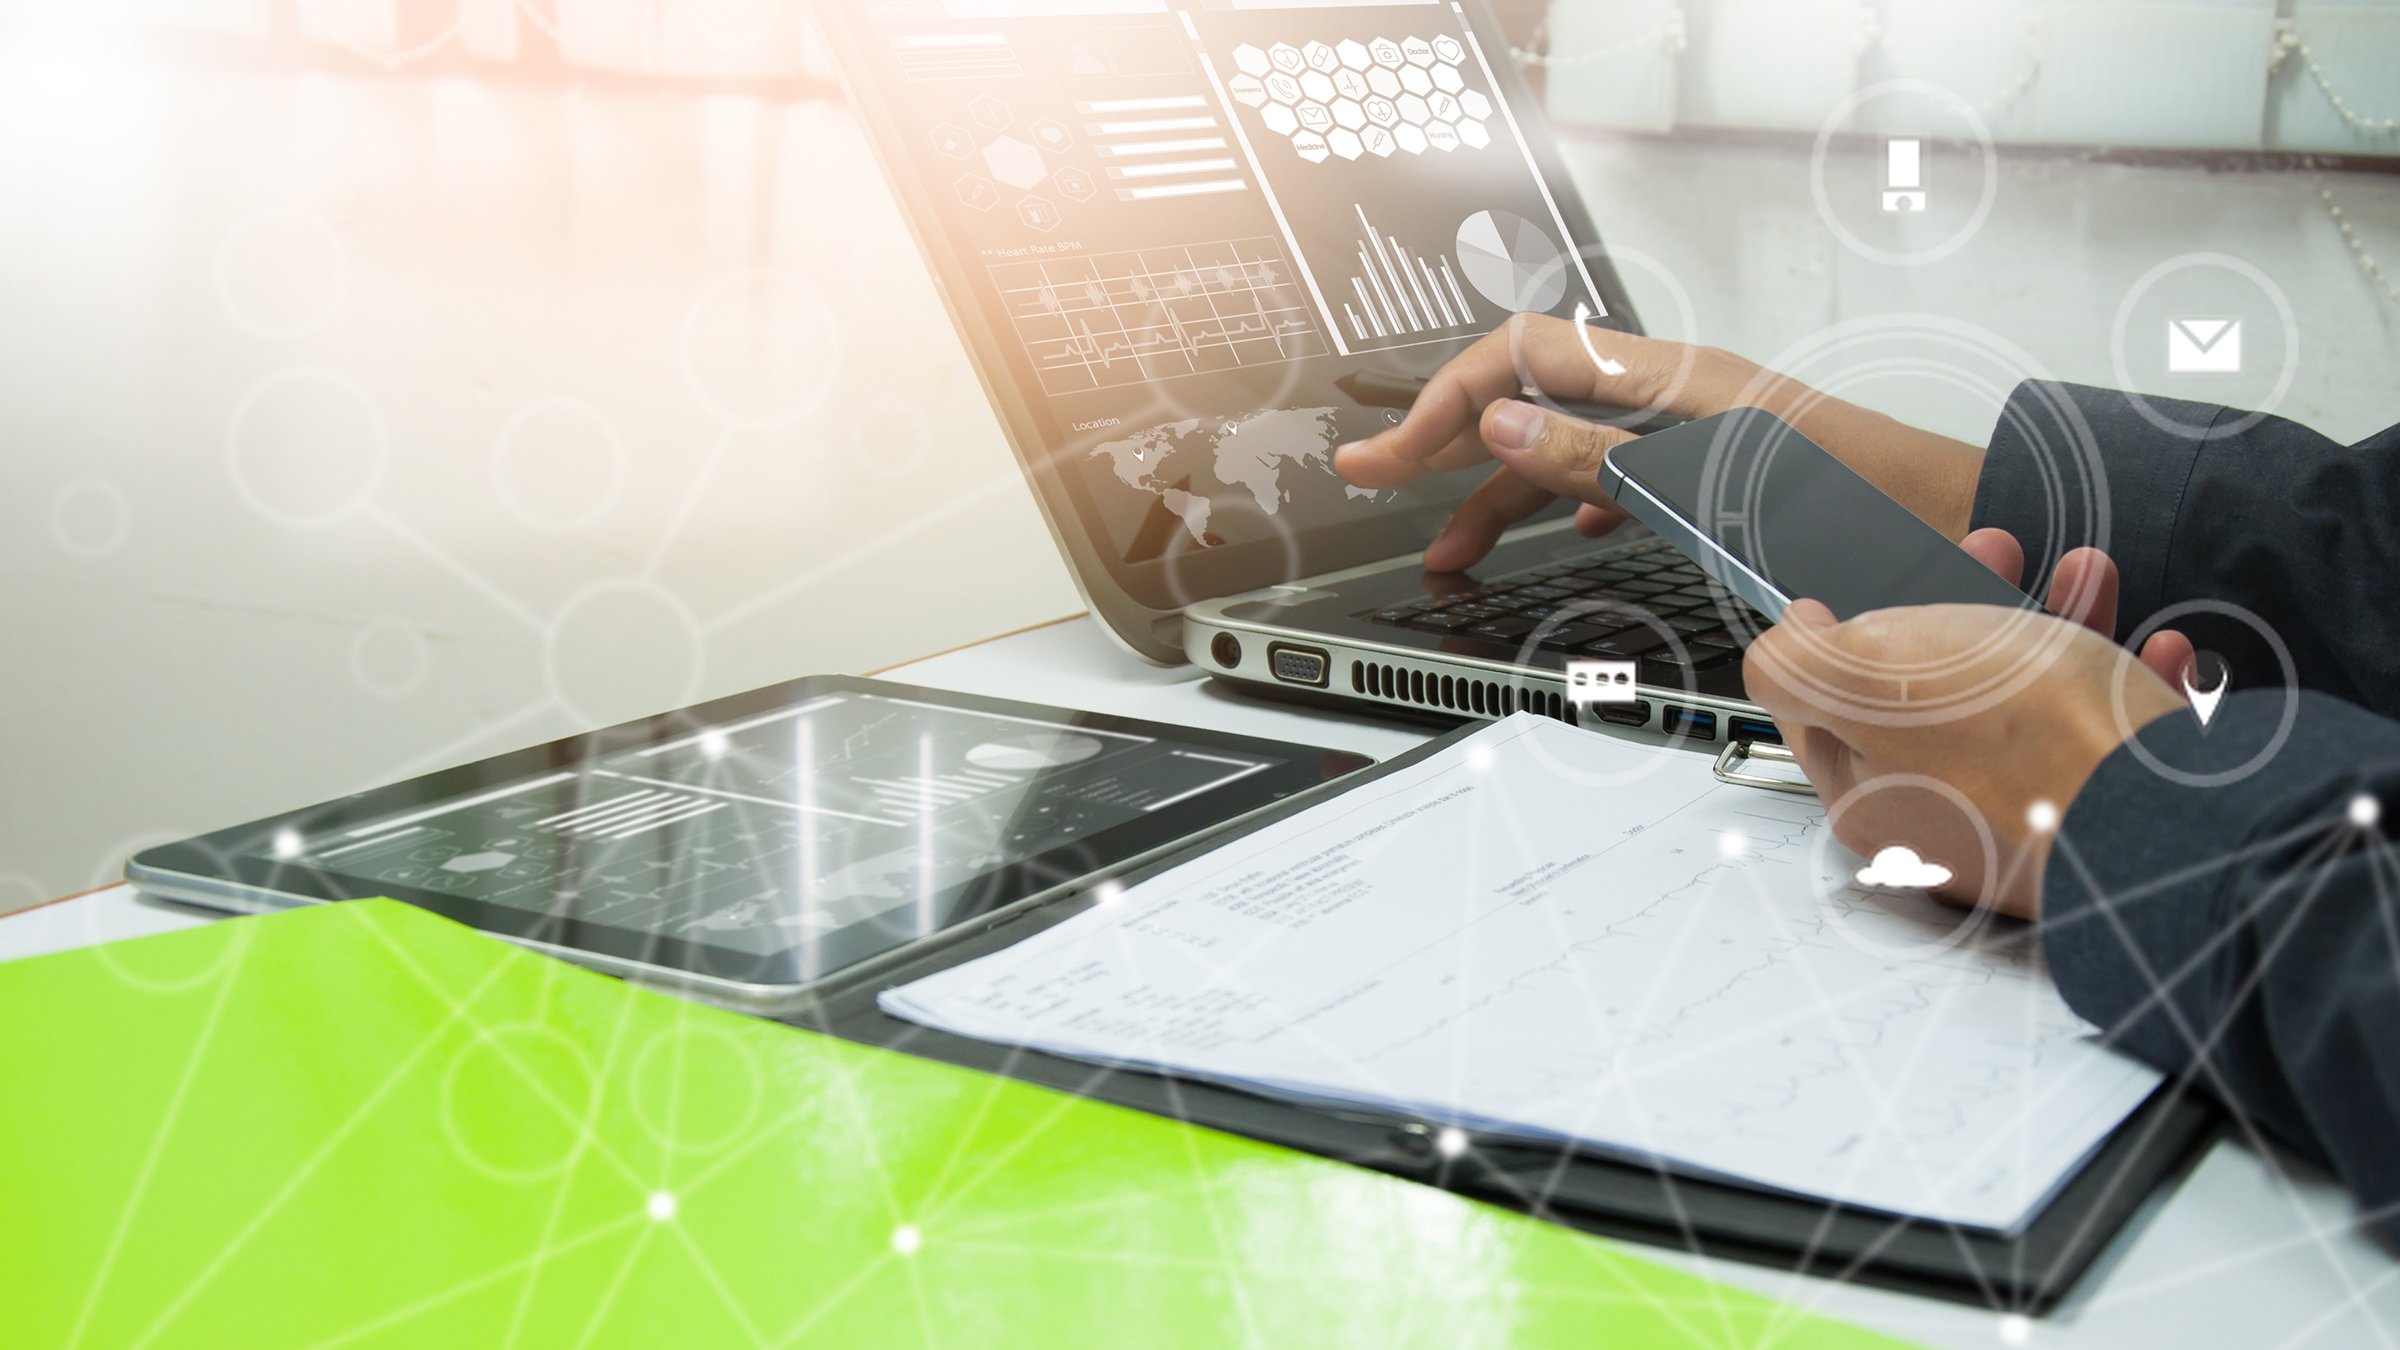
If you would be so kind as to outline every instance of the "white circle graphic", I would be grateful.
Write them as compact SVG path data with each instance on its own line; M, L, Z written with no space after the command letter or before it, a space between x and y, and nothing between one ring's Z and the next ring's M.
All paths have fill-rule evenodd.
M2124 644L2128 651L2139 652L2151 637L2192 615L2211 614L2227 618L2259 635L2275 658L2282 676L2282 708L2277 726L2261 749L2230 769L2199 773L2168 765L2142 743L2125 704L2127 678L2140 678L2142 667L2128 661L2119 667L2122 676L2111 684L2111 709L2125 744L2139 761L2162 777L2186 787L2215 788L2243 780L2270 762L2287 742L2296 724L2300 699L2296 663L2288 647L2271 626L2253 612L2232 603L2205 599L2180 602L2156 613L2136 629Z
M249 390L235 407L227 433L227 450L233 485L246 502L268 519L295 528L320 528L336 524L369 502L387 466L387 433L379 408L354 380L326 369L295 367L269 377Z
M2137 279L2120 304L2112 323L2110 345L2113 375L2135 410L2150 424L2171 435L2195 438L2208 435L2229 436L2245 431L2272 414L2292 388L2299 370L2300 352L2296 313L2288 297L2263 270L2244 260L2227 254L2203 251L2181 255L2154 266ZM2283 354L2275 383L2260 407L2235 418L2194 423L2171 417L2137 390L2128 347L2129 332L2135 309L2151 290L2175 273L2197 268L2214 268L2238 275L2265 295L2276 312L2281 327Z
M96 559L114 552L124 544L130 529L130 509L121 491L108 482L86 478L64 486L53 499L49 525L54 539L63 550L80 558Z
M1931 793L1958 811L1975 833L1981 884L1988 887L1998 883L2000 863L1998 841L1990 824L1966 795L1947 783L1923 774L1888 774L1858 784L1827 807L1824 826L1815 839L1814 850L1817 876L1841 875L1845 882L1861 886L1854 870L1839 862L1832 850L1846 848L1836 836L1837 823L1865 799L1879 793L1900 790ZM1964 910L1941 905L1945 919L1955 913L1956 921L1932 924L1936 932L1922 937L1918 926L1906 916L1882 911L1890 926L1904 935L1904 941L1888 941L1859 922L1846 902L1827 904L1827 925L1856 950L1879 959L1913 960L1935 955L1969 941L1989 927L1993 911L1980 905ZM1919 858L1955 875L1959 860L1933 858L1918 854ZM1927 907L1942 904L1927 897Z
M759 1116L764 1100L760 1069L748 1044L715 1023L683 1022L647 1041L632 1064L627 1095L643 1128L664 1147L675 1152L710 1153L730 1147L746 1135ZM686 1090L692 1084L710 1082L739 1082L738 1101L718 1094Z
M598 1077L583 1046L561 1032L535 1023L519 1023L481 1029L460 1047L447 1066L440 1089L440 1116L444 1132L460 1157L485 1175L509 1183L529 1183L554 1175L571 1163L589 1132L598 1104Z
M566 531L589 527L605 517L620 499L628 473L628 457L621 434L606 413L578 400L558 398L532 402L511 415L495 438L492 469L497 496L517 518L544 531Z
M582 727L595 728L687 707L697 701L702 674L701 627L688 608L671 593L649 581L618 579L598 583L577 593L563 606L545 636L545 671L555 703Z
M1883 81L1861 88L1837 104L1822 124L1813 147L1810 173L1812 193L1822 220L1847 249L1872 261L1895 266L1916 266L1941 260L1965 246L1981 228L1996 202L1999 184L1997 152L1989 129L1980 113L1955 93L1930 81L1903 78ZM1950 109L1980 152L1982 171L1978 202L1966 223L1933 245L1919 249L1890 249L1868 242L1835 210L1827 178L1827 163L1832 142L1851 122L1858 109L1871 101L1914 95ZM1918 191L1914 203L1886 201L1883 209L1892 214L1921 212L1926 194Z
M362 627L352 640L349 657L352 675L360 687L383 698L403 698L421 686L430 669L430 654L424 635L415 627L397 619L383 618Z

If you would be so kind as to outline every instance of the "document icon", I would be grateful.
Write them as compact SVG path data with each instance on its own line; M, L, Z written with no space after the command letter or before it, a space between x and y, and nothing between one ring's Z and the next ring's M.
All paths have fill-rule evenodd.
M2177 318L2167 320L2167 367L2172 373L2240 373L2243 323L2237 319L2207 318Z
M1627 703L1635 700L1635 663L1630 661L1572 660L1566 663L1569 704L1580 707L1598 703Z

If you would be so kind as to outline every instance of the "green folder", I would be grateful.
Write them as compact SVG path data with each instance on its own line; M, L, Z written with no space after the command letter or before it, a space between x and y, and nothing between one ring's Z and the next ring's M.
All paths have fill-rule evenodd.
M1606 1243L1419 1185L1120 1108L685 1003L519 950L405 905L376 900L318 907L0 965L0 1335L9 1346L373 1346L1392 1345L1831 1346L1888 1342L1628 1255Z

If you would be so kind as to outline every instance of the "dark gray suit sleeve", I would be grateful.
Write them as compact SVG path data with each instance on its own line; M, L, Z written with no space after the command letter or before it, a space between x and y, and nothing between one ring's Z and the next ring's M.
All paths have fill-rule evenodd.
M2041 595L2050 562L2077 545L2103 546L2117 561L2122 577L2120 638L2167 607L2199 598L2240 606L2270 627L2290 651L2301 685L2391 716L2400 711L2400 426L2348 447L2286 420L2205 405L2048 382L2027 382L2012 394L1995 428L1978 487L1973 523L2015 532L2037 574L2027 589ZM2221 614L2203 612L2175 622L2201 648L2224 657L2235 689L2277 686L2284 681L2273 649L2246 626Z
M2400 855L2384 831L2400 824L2400 725L2324 695L2278 689L2230 695L2206 727L2188 713L2157 720L2105 760L2068 809L2044 876L2042 934L2046 960L2066 1001L2123 1049L2198 1084L2263 1132L2331 1166L2363 1208L2370 1231L2400 1251Z
M2104 546L2121 567L2120 639L2168 607L2200 599L2241 607L2274 632L2289 652L2300 689L2289 688L2272 645L2222 613L2192 613L2173 624L2226 661L2232 692L2207 726L2188 714L2158 720L2110 756L2071 804L2044 878L2043 946L2054 977L2068 1003L2125 1049L2207 1089L2254 1126L2334 1168L2384 1241L2400 1249L2400 855L2385 840L2385 803L2400 811L2400 673L2400 427L2347 447L2284 420L2164 399L2144 405L2124 393L2031 381L2014 393L1991 440L1973 523L2011 529L2042 568L2075 545Z

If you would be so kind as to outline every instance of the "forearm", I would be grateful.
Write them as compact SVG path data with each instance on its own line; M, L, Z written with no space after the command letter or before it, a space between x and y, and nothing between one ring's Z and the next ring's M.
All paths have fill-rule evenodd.
M2102 763L2072 805L2043 874L2044 952L2063 996L2122 1048L2200 1085L2254 1127L2332 1166L2386 1241L2400 1246L2400 1003L2400 871L2380 824L2386 802L2400 809L2400 726L2326 697L2270 690L2229 698L2205 729L2189 716L2162 718Z
M2038 570L2076 546L2107 550L2121 570L2120 639L2169 608L2204 601L2174 616L2173 625L2226 661L2236 689L2297 682L2387 714L2400 713L2400 612L2392 590L2400 559L2400 427L2347 447L2293 423L2223 408L2046 382L2027 382L2008 401L1981 466L1972 523L2013 532ZM2043 594L2048 577L2037 570L2027 589Z

